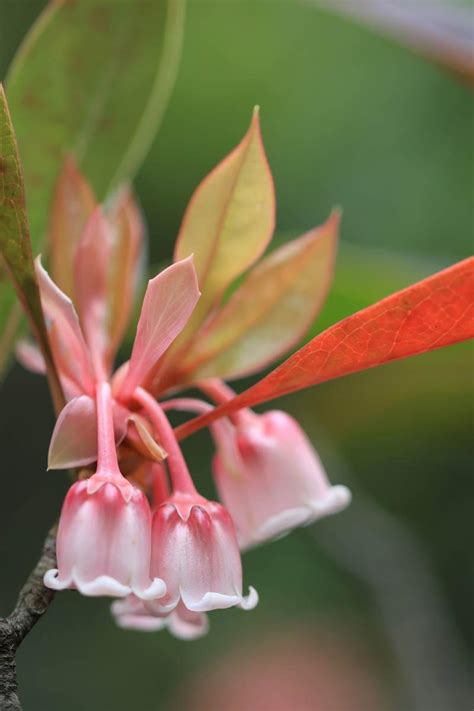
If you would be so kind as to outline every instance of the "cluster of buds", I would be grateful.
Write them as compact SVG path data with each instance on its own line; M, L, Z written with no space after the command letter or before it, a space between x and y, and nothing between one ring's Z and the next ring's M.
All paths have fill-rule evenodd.
M241 551L345 508L351 497L345 486L331 487L316 452L295 420L279 410L259 415L247 408L215 422L210 429L216 448L212 470L220 503L207 500L198 493L166 413L171 409L206 412L235 394L221 378L207 376L213 355L203 356L201 334L209 334L210 320L220 324L227 306L208 290L217 281L203 258L190 255L199 219L209 219L205 201L231 182L233 165L263 163L266 190L272 191L256 117L242 143L197 190L184 220L173 264L148 282L130 359L113 373L116 352L125 334L143 261L143 223L133 196L126 190L110 205L101 208L72 161L67 161L55 194L50 227L50 274L37 259L36 271L54 359L67 403L57 419L49 450L50 469L74 469L79 475L65 498L57 534L57 569L46 571L45 584L54 590L75 589L87 596L113 596L112 612L119 626L144 630L168 629L176 636L190 639L207 631L207 611L235 606L249 611L259 602L255 589L243 594ZM18 347L18 357L30 369L41 372L45 367L35 346L25 342ZM193 383L207 399L190 399L175 394Z

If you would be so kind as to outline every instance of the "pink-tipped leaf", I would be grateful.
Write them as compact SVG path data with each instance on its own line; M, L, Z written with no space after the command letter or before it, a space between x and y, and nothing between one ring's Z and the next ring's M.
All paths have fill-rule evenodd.
M144 224L140 209L130 189L126 187L120 194L108 216L111 227L113 244L109 274L109 292L107 325L109 346L112 354L116 351L120 344L127 328L142 270L145 231Z
M67 469L85 466L97 460L98 448L98 440L96 406L94 398L86 395L81 395L70 400L58 416L51 440L48 455L48 469ZM116 444L120 443L125 436L130 413L118 403L113 402L114 427Z
M64 374L78 386L82 392L91 393L93 389L93 375L88 352L74 307L71 301L52 280L41 264L40 257L35 260L36 273L40 291L42 305L50 328L54 326L56 338L56 346L52 344L54 358L60 374Z
M125 398L130 396L138 385L142 383L167 349L187 323L199 298L200 294L192 257L189 257L168 267L148 283L139 320L133 349L127 372L120 388L120 397Z
M18 360L25 369L38 374L45 375L46 373L46 364L39 348L31 341L22 338L15 346L15 354Z
M76 302L83 332L89 348L94 357L94 362L100 361L102 365L106 370L105 357L108 344L106 323L107 315L108 285L108 276L112 245L111 230L99 206L93 212L87 223L79 240L74 257L74 289L76 296Z
M51 276L60 289L72 299L75 300L73 266L75 250L83 233L85 226L97 204L93 191L84 177L77 168L74 158L70 155L65 160L54 190L47 235L49 246Z

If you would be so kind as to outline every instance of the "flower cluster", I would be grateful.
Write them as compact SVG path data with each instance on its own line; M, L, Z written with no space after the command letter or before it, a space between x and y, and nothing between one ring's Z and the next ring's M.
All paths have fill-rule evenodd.
M204 498L197 491L167 415L170 409L206 412L235 395L219 375L233 377L260 367L289 345L287 332L277 334L271 353L255 347L254 364L245 352L233 372L224 355L230 351L222 332L232 305L224 299L225 287L260 255L250 253L256 235L252 235L239 268L228 262L223 244L260 221L266 240L273 227L272 184L263 152L256 118L241 145L199 186L186 213L173 264L147 283L130 359L113 373L117 350L126 332L143 263L143 222L131 192L125 190L107 207L98 206L89 187L70 160L66 164L56 190L50 227L50 276L37 259L36 271L54 359L67 402L56 423L49 450L49 468L73 468L79 473L64 502L57 535L57 569L47 571L44 584L56 590L72 588L87 596L113 596L112 612L119 626L152 631L166 627L176 636L190 639L206 633L208 611L235 606L249 611L259 602L255 589L243 594L241 551L345 508L351 497L345 486L331 487L319 458L295 419L276 410L259 415L247 408L215 422L209 427L216 449L213 464L214 480L221 504ZM234 195L247 160L250 171L261 165L262 197L251 220L239 225L225 194L222 198L228 209L224 220L210 214L208 206L228 189L238 205L243 195ZM320 233L304 235L296 253L275 252L256 269L267 271L289 265L294 273L296 257L302 266L314 241L323 253L336 224L333 217ZM44 371L44 363L35 347L25 341L17 347L20 360L31 370ZM200 229L217 229L221 230L211 248L202 248ZM192 382L207 399L184 398L176 394ZM295 341L308 317L305 313L290 338ZM262 218L261 207L267 200L269 208ZM217 336L226 345L216 349ZM255 326L245 324L245 335ZM268 332L260 343L269 343ZM230 361L236 357L233 343Z

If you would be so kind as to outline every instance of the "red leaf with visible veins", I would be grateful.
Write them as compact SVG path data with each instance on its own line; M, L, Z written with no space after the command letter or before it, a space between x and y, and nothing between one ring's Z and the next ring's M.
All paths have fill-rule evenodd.
M331 379L469 339L474 336L474 258L470 258L385 298L371 306L344 319L317 336L256 384L220 407L177 428L176 432L179 438L184 438L214 420L244 407L251 406Z

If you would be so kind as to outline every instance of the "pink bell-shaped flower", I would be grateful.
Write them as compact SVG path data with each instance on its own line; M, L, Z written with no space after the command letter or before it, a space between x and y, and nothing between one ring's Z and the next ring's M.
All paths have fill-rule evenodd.
M204 612L216 609L239 606L244 609L252 609L258 603L258 595L252 587L247 598L242 595L242 568L240 554L233 522L228 512L222 505L207 500L197 493L181 451L169 423L160 406L145 390L138 388L135 392L135 399L145 410L168 454L167 458L174 494L157 505L153 515L151 569L151 574L164 580L167 588L166 595L160 599L147 602L146 606L152 614L168 613L176 608L181 601L190 612Z
M188 610L181 601L175 609L168 613L160 613L152 614L141 600L132 595L124 599L117 600L111 605L111 610L117 625L122 628L140 631L157 631L165 628L178 639L189 640L200 638L208 632L209 627L208 616L204 613Z
M98 432L98 458L97 471L90 479L77 482L71 487L66 497L61 514L57 538L57 556L58 568L47 571L44 577L45 585L53 589L75 588L86 596L109 595L121 598L132 593L140 598L149 599L164 596L166 587L162 579L150 580L151 526L151 511L145 495L122 476L118 468L115 445L110 386L105 382L97 383L96 392Z
M151 611L166 612L175 608L182 601L188 610L198 612L237 606L247 610L256 606L258 599L256 591L250 587L248 596L244 597L242 591L242 569L239 549L232 519L224 507L217 503L208 501L197 494L193 497L174 496L159 506L153 516L151 572L165 581L168 593L162 598L146 605Z
M307 525L322 517L341 511L349 504L351 498L350 491L344 486L331 486L318 456L299 424L289 415L281 411L271 411L260 416L246 410L236 427L223 421L213 428L218 449L213 462L216 485L221 499L229 511L236 526L239 543L243 550L270 539L284 535L297 526Z
M138 488L133 487L127 502L120 490L114 483L104 483L94 493L89 493L90 484L95 482L91 479L77 482L70 488L63 505L57 537L57 554L58 568L47 571L44 580L46 586L58 590L73 588L88 596L110 596L123 597L133 592L137 597L149 599L163 595L166 590L164 582L158 579L151 581L149 575L150 556L151 512L145 496Z

